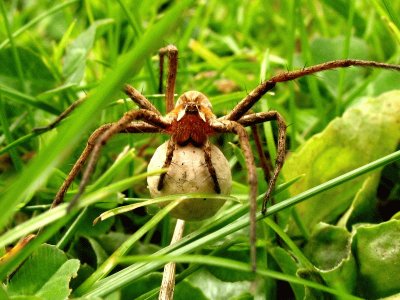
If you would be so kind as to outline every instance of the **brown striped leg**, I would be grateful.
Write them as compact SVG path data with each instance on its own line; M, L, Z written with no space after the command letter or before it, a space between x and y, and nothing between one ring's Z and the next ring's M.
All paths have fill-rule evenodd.
M267 203L271 196L273 190L276 184L277 179L280 171L283 165L285 159L286 147L286 125L285 121L281 115L276 111L270 111L268 112L264 112L251 114L243 116L243 117L237 121L244 126L251 126L256 124L274 120L278 122L278 146L277 155L274 172L269 182L269 186L266 194L265 195L262 207L262 213L265 214L266 208Z
M312 66L297 70L280 73L261 83L233 108L231 112L224 117L225 119L229 120L236 121L246 114L251 107L264 95L277 84L275 83L291 81L304 76L314 74L323 71L341 68L346 68L351 66L362 67L366 67L386 69L400 71L400 65L396 65L376 62L374 61L369 61L350 59L346 59L344 60L339 60L331 61Z
M172 137L171 137L168 142L166 156L166 158L162 168L169 168L169 167L171 164L173 158L174 150L175 152L176 143ZM165 177L167 173L162 173L159 178L158 184L157 186L157 190L162 190L164 183Z
M58 191L51 205L51 208L57 207L61 202L62 204L65 194L75 178L78 173L82 168L91 152L92 152L94 146L97 140L104 132L110 128L112 124L105 124L94 131L89 138L86 146L82 153L72 168L67 177Z
M216 131L221 133L225 133L229 132L238 135L239 141L244 155L247 168L248 176L248 181L250 192L249 196L250 208L250 253L252 268L254 272L256 269L256 230L257 190L257 181L256 168L253 155L251 149L248 135L244 127L240 124L238 122L226 120L217 120L210 124Z
M130 85L126 84L124 87L124 91L126 94L128 96L137 104L139 108L149 110L159 115L161 115L161 114L153 104L138 91Z
M173 45L169 45L159 50L160 64L159 90L159 94L163 92L164 57L167 53L168 57L168 72L167 76L166 99L166 112L169 113L174 107L174 97L176 78L177 73L178 57L178 49Z
M205 162L208 170L210 174L214 184L214 191L218 194L222 193L221 192L221 189L219 184L217 176L216 171L212 163L211 154L211 145L209 141L208 141L203 145L202 149L204 152Z
M266 182L270 182L269 181L272 175L272 171L273 169L271 163L267 158L263 150L261 137L259 133L259 131L257 125L252 125L251 128L253 139L255 143L260 162L260 165L263 171Z
M62 203L66 193L68 189L77 175L82 168L93 149L96 142L101 135L114 124L106 124L100 127L93 132L89 138L86 146L82 153L76 162L66 178L63 183L56 195L52 203L51 208L53 208ZM121 133L155 133L160 132L160 129L152 125L142 122L137 123L128 125Z
M45 132L54 128L73 111L77 107L86 100L86 97L82 97L84 98L81 98L72 103L69 107L58 116L57 116L55 120L48 125L43 127L37 127L33 129L33 132L42 133L40 132Z
M124 115L120 120L113 124L108 128L104 132L96 141L89 158L87 165L80 183L78 192L70 203L69 210L74 206L79 198L83 193L89 181L90 177L94 170L95 165L99 157L102 146L104 146L111 137L117 133L125 131L129 126L133 126L132 121L137 120L143 120L152 125L161 129L168 127L171 124L162 117L155 113L151 111L143 109L138 110L133 110L126 113Z

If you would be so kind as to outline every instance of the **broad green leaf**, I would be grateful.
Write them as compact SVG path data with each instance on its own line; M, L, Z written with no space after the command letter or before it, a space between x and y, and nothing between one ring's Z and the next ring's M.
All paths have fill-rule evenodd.
M203 292L200 288L193 285L189 282L189 281L185 280L181 282L175 287L174 298L174 299L179 300L185 300L190 298L193 299L204 300L208 300L211 298L206 297Z
M398 72L394 72L387 70L381 70L377 75L375 80L371 83L373 89L374 95L379 95L385 92L387 92L393 89L393 87L399 87L400 75Z
M97 28L102 25L109 24L111 20L101 20L95 22L86 30L79 35L70 46L68 46L66 50L66 54L64 58L63 75L65 78L65 82L69 84L79 84L83 78L86 65L86 60L89 52L92 48L94 43Z
M11 298L9 298L5 289L3 285L0 285L0 299L8 300Z
M21 64L23 67L23 71L25 83L31 95L35 95L55 87L55 81L54 77L48 68L44 63L41 58L31 51L23 48L17 48L21 60ZM0 51L0 82L7 87L21 91L20 83L18 74L12 59L8 59L12 56L11 48L6 48Z
M355 196L353 201L350 207L342 217L338 223L338 225L347 227L348 230L351 230L352 225L362 222L370 222L375 221L376 213L375 209L377 204L377 199L375 195L379 183L380 175L379 173L372 174L364 181L362 186Z
M94 219L102 212L102 210L94 207L89 207L87 211L86 212L85 216L78 226L77 229L76 234L87 237L97 237L102 234L104 234L109 231L113 223L113 219L102 221L104 222L98 222L95 226L93 223Z
M328 285L349 293L351 293L355 290L357 272L354 258L351 253L350 244L351 234L344 228L326 224L324 223L319 223L315 228L304 249L305 253L309 258L321 276Z
M345 19L349 18L349 8L350 4L348 1L344 0L331 1L327 0L322 0L320 4L324 3L323 4L328 7L336 11L339 15ZM361 12L356 11L353 18L354 18L353 25L354 25L356 30L357 30L357 35L362 35L367 25L366 23L366 19L364 19L360 13Z
M294 259L292 255L288 253L285 249L279 247L275 247L271 249L270 248L269 252L272 256L279 267L283 272L283 273L288 274L295 276L296 276L297 270L298 270L298 266ZM290 283L292 290L295 295L296 299L304 299L304 287L296 284Z
M320 37L313 40L310 46L311 48L311 52L316 61L313 63L321 63L323 62L337 59L343 55L344 39L346 38L343 36L339 36L335 38L324 38ZM362 59L368 59L368 44L364 40L354 37L351 40L349 52L349 57L353 58Z
M120 232L116 232L110 231L112 232L98 236L96 240L102 247L106 252L111 254L112 253L130 237L130 235Z
M309 189L394 151L400 139L400 91L393 91L382 95L375 99L369 99L345 112L343 116L332 121L323 132L313 137L287 159L282 172L287 180L303 174L307 174L289 188L290 194L295 195ZM319 194L309 201L297 205L295 209L301 217L304 224L310 231L319 221L331 222L337 219L351 204L355 195L369 175L365 175L341 185L329 191ZM289 230L290 233L297 233L297 228L292 220Z
M69 295L71 291L69 287L69 283L72 277L76 276L80 264L78 260L74 259L69 260L65 254L54 246L48 245L42 245L37 251L33 253L23 265L18 270L12 278L8 286L8 291L10 296L35 296L53 300L62 299L66 299Z
M249 291L251 285L251 281L229 282L224 282L217 278L207 271L202 269L189 276L186 280L193 286L199 288L203 292L207 299L211 299L216 300L221 299L230 299L244 294Z
M356 228L352 243L352 249L356 258L359 272L358 283L358 290L361 295L371 299L375 299L392 295L400 292L400 220L392 220L387 222L375 225L362 225Z
M96 265L98 266L102 264L108 257L108 255L106 252L96 240L92 238L88 238L88 240L92 248L96 258Z
M343 56L343 50L345 43L345 37L340 36L336 38L317 38L312 41L311 45L311 52L314 60L313 63L320 63L344 57ZM366 42L360 39L353 37L350 42L349 58L362 59L369 59L368 50L368 46ZM340 71L334 71L332 72L324 72L318 75L318 78L323 78L323 82L327 85L332 95L336 94L340 79ZM361 78L366 71L358 68L345 69L344 91L352 88L357 80Z
M400 220L400 211L397 212L397 213L393 215L392 219Z
M157 272L154 272L144 276L130 284L125 287L122 288L121 293L121 299L136 299L144 294L149 291L158 287L160 287L162 279L162 274ZM178 298L173 298L176 299Z
M207 270L213 275L220 280L226 282L230 282L249 281L254 280L254 274L250 274L247 272L242 272L238 271L234 272L228 269L215 266L207 266ZM249 263L249 254L248 256L249 251L247 247L240 248L236 248L232 247L218 254L218 256L232 259L236 261L240 261L245 263Z

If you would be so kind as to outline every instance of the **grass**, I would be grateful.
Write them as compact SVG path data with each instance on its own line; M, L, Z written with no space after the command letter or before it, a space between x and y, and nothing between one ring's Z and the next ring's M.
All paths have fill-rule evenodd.
M45 226L41 235L15 255L3 260L0 270L5 285L0 292L11 295L36 295L48 300L39 287L49 292L59 289L50 276L55 268L64 270L59 275L75 296L105 296L118 291L120 299L131 298L148 299L157 295L163 263L171 259L178 262L176 298L188 293L197 299L217 299L222 295L249 297L250 286L255 287L252 294L265 298L303 298L307 292L318 298L332 293L340 298L383 297L400 293L400 286L387 282L379 289L365 288L366 271L361 267L363 262L376 261L357 248L356 241L365 239L351 226L368 222L384 226L388 237L392 234L388 221L399 208L398 139L396 116L380 115L372 108L374 118L381 120L373 128L384 128L380 142L368 142L379 134L360 130L358 141L366 140L356 158L346 160L343 149L334 154L337 160L324 158L331 149L317 153L316 140L321 139L328 145L332 139L342 145L338 136L329 136L330 123L369 97L376 97L385 92L398 89L399 75L384 71L355 69L330 72L279 85L254 106L254 111L278 110L288 122L289 153L306 153L294 162L287 162L297 170L283 170L277 203L269 207L267 220L258 214L258 274L250 274L248 260L248 205L231 201L214 217L199 224L188 225L187 234L177 245L167 245L175 221L167 216L168 209L149 208L150 215L141 209L105 220L93 227L90 223L101 213L122 204L129 204L129 199L148 199L145 170L152 153L168 137L148 134L124 135L113 138L103 151L90 187L77 209L67 214L64 204L50 212L46 210L92 131L100 125L117 120L124 112L135 107L130 101L116 101L124 97L120 89L125 82L132 84L164 112L164 99L157 94L157 49L173 42L179 50L177 94L190 90L200 90L210 97L215 114L221 117L261 81L282 70L300 68L332 59L353 58L399 63L399 5L377 0L370 4L354 1L283 1L273 4L263 1L200 2L187 0L175 5L162 1L127 2L67 1L57 5L43 2L30 4L0 0L0 121L1 126L0 225L3 229L0 242L2 248L16 243L20 238ZM232 166L234 185L232 196L247 201L246 173L240 151L229 143L238 144L233 136L225 135L213 141L222 149ZM46 125L74 101L87 93L88 100L54 130L42 133L32 133L33 128ZM321 217L306 208L331 191L332 203L345 203L339 207L328 204L328 215ZM263 126L265 148L274 162L276 125L268 123ZM39 252L47 255L36 259L53 262L43 264L44 274L34 269L27 271L35 263L35 258L26 259L30 254ZM351 247L326 248L318 232L324 232L334 246L347 240ZM295 168L304 164L314 171L317 165L321 181L310 179L308 169ZM327 250L336 260L329 272L323 268L329 259L323 255ZM394 93L380 100L397 106ZM344 269L351 275L342 283L337 273ZM207 282L217 291L214 295L202 288ZM267 189L260 172L260 195ZM364 120L352 119L351 127L360 127ZM69 200L76 191L76 183L67 195ZM383 209L375 203L389 203L390 208ZM376 238L374 230L368 229L371 240ZM376 262L376 269L384 269L382 262ZM44 249L45 242L58 246ZM350 148L356 148L356 141L348 142ZM16 275L9 277L24 260ZM372 213L366 213L365 206L372 207ZM25 290L17 288L23 279ZM311 185L298 187L306 180ZM374 284L381 280L377 273ZM78 277L71 279L78 269ZM314 154L307 154L312 147Z

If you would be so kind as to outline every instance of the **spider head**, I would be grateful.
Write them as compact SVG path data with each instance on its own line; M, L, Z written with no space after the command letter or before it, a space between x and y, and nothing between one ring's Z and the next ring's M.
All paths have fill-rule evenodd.
M215 115L212 112L212 107L211 103L207 97L203 94L197 91L188 91L181 95L178 99L175 106L174 110L172 111L176 116L176 120L179 121L186 115L198 115L204 122Z

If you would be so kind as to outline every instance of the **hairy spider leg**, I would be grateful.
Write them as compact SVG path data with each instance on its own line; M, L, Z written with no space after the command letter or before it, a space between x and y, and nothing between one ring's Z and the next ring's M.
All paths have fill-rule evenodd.
M34 128L32 131L38 133L45 132L55 128L60 122L66 118L81 104L88 98L85 96L75 101L66 109L62 113L56 117L56 119L46 126ZM149 101L135 89L131 86L127 84L124 88L125 93L141 108L150 110L160 115L162 114L154 107L150 101Z
M157 114L157 115L161 116L161 114L153 104L138 91L130 85L126 84L124 87L124 91L131 99L133 101L137 104L139 108L149 110Z
M271 162L267 158L263 150L262 140L257 125L251 125L251 130L253 139L255 143L256 149L259 157L261 169L263 170L264 178L266 182L269 182L272 176L273 172L273 168Z
M286 124L282 116L276 111L268 111L270 112L265 112L250 114L244 116L237 121L244 126L253 126L256 124L274 120L278 122L278 142L277 149L278 147L276 162L274 171L272 176L269 181L269 186L264 198L262 206L262 213L265 214L266 212L266 207L267 203L270 198L276 184L277 178L283 165L285 157L286 147Z
M173 110L174 106L174 99L175 85L177 73L178 59L178 49L173 45L169 45L159 50L159 68L160 72L159 77L159 93L162 94L163 92L163 84L164 62L164 57L167 53L168 57L168 66L167 83L165 96L166 98L166 114Z
M214 184L214 191L218 194L222 193L221 192L221 189L219 184L217 176L216 171L212 163L211 156L211 145L208 139L205 144L202 146L202 150L204 151L205 162L208 170L210 174Z
M53 208L62 202L68 189L79 172L82 168L92 151L96 142L101 135L113 125L113 123L103 125L94 131L89 138L85 148L67 176L57 193L52 203L51 208ZM148 100L135 89L127 84L124 88L125 92L140 108L149 110L161 116L161 113L153 106L149 100ZM161 132L161 129L157 127L144 122L137 122L133 124L128 124L124 130L119 133L156 133ZM40 131L46 131L55 127L58 123L69 115L77 107L87 98L81 98L75 102L69 107L58 117L51 123L47 126L42 128L34 129Z
M159 81L159 92L162 93L163 91L164 57L166 53L168 56L168 73L167 78L166 101L166 107L167 113L173 110L174 106L174 95L176 78L178 62L178 49L173 45L169 45L159 50L159 64L160 62L159 68L160 72ZM219 194L221 191L214 166L212 165L211 154L211 150L209 141L207 140L203 146L202 144L202 149L204 152L205 158L205 162L212 178L214 183L214 188L215 192ZM173 156L173 152L176 146L176 142L173 136L171 138L168 145L166 159L163 168L169 167L172 161ZM162 173L160 177L157 189L161 190L163 186L166 173Z
M124 115L120 120L113 124L108 128L104 132L96 141L93 147L92 152L89 157L86 168L79 186L78 192L70 203L68 208L69 210L76 204L78 199L84 192L99 156L100 155L101 147L105 145L110 138L117 133L124 131L127 127L133 125L131 122L137 120L142 120L147 123L156 127L163 129L171 124L161 116L151 111L143 109L139 110L133 110L126 113Z
M56 119L49 124L47 126L34 128L32 131L36 133L40 133L48 131L54 128L64 119L75 110L76 106L77 107L86 100L86 96L75 101L65 110L59 115L56 118Z
M323 71L354 66L361 67L370 67L400 71L400 66L391 64L381 63L373 61L369 61L350 59L346 59L344 60L336 60L323 63L297 70L280 73L263 82L253 90L233 108L231 112L221 119L237 121L243 117L248 111L262 96L275 87L276 83L282 82L291 81L304 76L314 74ZM280 171L284 162L285 156L285 152L286 126L282 117L277 113L277 118L279 130L278 136L278 153L276 161L274 173L269 183L269 187L263 202L262 211L264 215L266 211L266 205L271 195Z
M176 143L174 139L174 138L171 137L168 142L167 150L166 154L166 158L164 163L162 167L164 169L169 168L169 167L171 164L173 157L174 152L176 147ZM158 183L157 188L159 191L163 189L165 177L167 173L162 173L160 175Z
M218 119L211 123L211 125L217 132L222 133L233 133L237 135L244 155L248 173L248 182L250 190L249 196L250 212L250 253L252 269L254 272L256 269L256 218L257 202L256 204L257 196L257 181L256 168L254 159L249 140L249 137L244 127L239 123L235 121L226 120L222 120Z
M93 132L89 138L85 148L65 179L62 185L59 189L52 203L51 208L53 208L62 203L66 193L68 189L85 163L92 151L96 142L101 135L114 124L110 123L102 126L97 129ZM118 133L156 133L161 132L161 129L152 125L142 122L138 122L133 124L129 124L123 131Z
M51 209L55 207L62 203L66 192L76 176L81 169L90 154L91 153L96 142L101 135L113 125L111 124L105 124L94 131L89 138L85 148L78 159L75 163L62 185L58 191L51 205Z
M159 50L159 93L162 94L163 93L164 73L164 58L166 54L168 57L168 64L167 83L165 96L166 106L166 112L168 113L173 110L174 106L174 97L176 78L177 74L178 56L178 49L173 45L169 45L164 47ZM172 162L174 150L175 150L176 144L175 140L171 137L168 143L166 158L162 168L168 168ZM165 177L168 173L162 173L159 178L157 189L159 190L163 189Z

